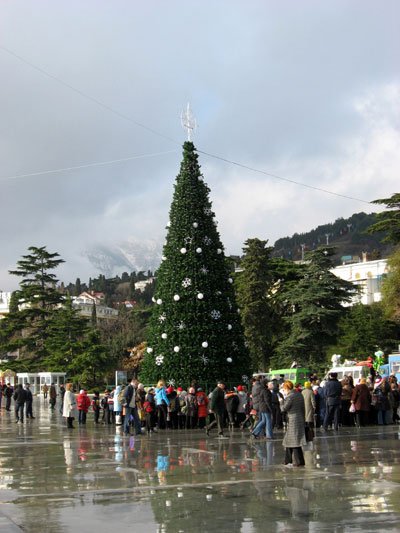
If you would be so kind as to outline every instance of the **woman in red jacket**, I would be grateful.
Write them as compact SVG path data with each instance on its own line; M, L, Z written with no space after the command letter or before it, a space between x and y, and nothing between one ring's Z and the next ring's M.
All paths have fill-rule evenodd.
M87 394L87 390L81 390L77 397L78 419L78 423L81 424L86 424L86 419L87 413L91 403L90 399Z
M205 427L206 423L208 400L208 398L204 391L200 388L198 388L196 394L198 410L198 426L201 430Z

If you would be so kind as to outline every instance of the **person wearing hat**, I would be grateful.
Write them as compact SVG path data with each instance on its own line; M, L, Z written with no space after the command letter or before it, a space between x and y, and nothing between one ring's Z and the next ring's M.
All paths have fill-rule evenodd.
M88 410L91 402L86 390L82 389L80 392L77 396L78 419L78 424L81 425L85 425L86 423L86 419Z
M25 408L26 414L26 418L34 419L36 417L34 417L32 412L33 398L32 392L31 392L29 383L28 382L25 386L26 396Z
M206 426L206 433L209 437L210 430L217 425L218 429L218 435L223 438L223 429L225 406L225 384L221 381L219 381L216 388L212 391L210 402L210 410L215 414L215 420Z
M342 385L337 379L337 372L333 372L329 374L329 379L324 388L324 395L326 403L326 409L325 416L323 424L323 431L327 431L329 425L333 424L334 430L338 432L339 422L339 417L341 401L342 389Z

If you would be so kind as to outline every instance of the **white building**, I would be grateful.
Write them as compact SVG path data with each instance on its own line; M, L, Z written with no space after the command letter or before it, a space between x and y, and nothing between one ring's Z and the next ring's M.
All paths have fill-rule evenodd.
M78 296L72 298L72 303L73 307L79 310L80 314L85 317L89 318L92 316L93 306L94 304L96 308L96 315L97 319L112 319L117 318L118 314L117 310L104 305L104 294L100 292L95 292L83 292Z
M0 291L0 318L3 318L8 314L9 310L9 306L12 292L6 292Z
M354 298L353 304L359 302L366 305L381 301L381 286L383 278L387 275L388 269L387 260L381 259L379 260L358 262L358 263L340 265L332 269L332 272L338 277L344 280L349 281L361 289L360 295Z

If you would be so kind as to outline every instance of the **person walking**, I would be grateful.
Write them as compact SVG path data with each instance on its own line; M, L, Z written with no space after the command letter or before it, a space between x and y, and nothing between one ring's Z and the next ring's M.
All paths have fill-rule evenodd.
M25 410L26 418L32 419L36 418L33 415L33 410L32 412L33 406L33 397L32 392L30 389L30 385L28 382L25 386L26 396Z
M223 428L225 408L225 385L223 381L219 381L216 388L212 391L210 402L210 411L214 414L215 418L210 424L206 426L206 433L208 437L211 429L217 425L218 429L218 435L223 438Z
M49 388L47 384L46 383L42 386L43 398L46 400L48 396L48 394Z
M264 379L261 383L262 387L260 392L258 396L258 404L259 422L253 430L251 434L255 439L259 438L261 434L265 431L268 439L273 439L272 414L272 396L271 392L268 388L268 380Z
M340 407L341 403L342 387L341 383L337 379L337 372L333 372L329 375L329 379L324 388L324 393L326 404L326 409L324 421L323 425L323 429L326 433L329 425L333 424L334 430L338 432L339 422Z
M27 397L26 392L23 388L22 383L18 384L13 396L15 403L15 409L16 423L23 423L24 419L24 409Z
M60 400L61 400L60 407L60 412L62 415L63 410L63 406L65 391L65 387L62 383L59 388Z
M94 394L92 401L92 406L94 414L94 422L95 424L99 424L99 419L101 407L99 391L95 391Z
M63 417L67 419L67 428L74 428L73 421L77 417L76 400L75 395L73 391L73 383L67 383L65 387L66 391L64 397L63 413Z
M86 425L87 413L91 403L86 390L82 389L77 397L78 420L78 424L81 425Z
M283 441L283 445L285 448L285 457L284 464L296 467L304 466L305 462L303 453L302 446L306 445L305 428L305 406L302 394L294 389L294 384L290 381L285 381L283 385L283 390L286 397L281 406L281 411L287 414L287 429Z

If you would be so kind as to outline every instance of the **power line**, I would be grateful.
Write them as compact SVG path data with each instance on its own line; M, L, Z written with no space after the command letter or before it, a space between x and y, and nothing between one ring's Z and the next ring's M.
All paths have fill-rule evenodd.
M116 110L110 106L90 95L75 87L40 67L27 60L21 56L1 44L0 49L1 49L15 58L49 78L64 86L83 97L105 109L117 116L138 126L158 136L177 144L180 144L176 140L149 127Z
M248 170L268 176L283 181L301 186L307 188L339 197L363 203L371 205L369 204L373 203L362 199L338 193L325 189L300 182L271 173L231 160L222 157L211 153L196 149L196 151L203 154L208 156L239 167Z
M177 150L171 150L167 151L161 152L156 153L144 154L118 159L100 162L97 162L68 167L50 170L40 171L31 173L15 175L13 176L0 177L0 181L6 180L10 180L29 177L56 173L75 170L79 169L102 166L144 158L148 158L177 152Z
M1 44L0 48L4 51L42 74L64 86L83 97L105 109L117 116L134 124L158 136L180 145L178 141L156 130L145 125L118 111L94 97L84 92L36 65ZM219 160L229 164L283 181L334 196L370 205L371 202L358 198L338 193L322 188L310 185L256 168L198 149L197 152ZM19 177L26 177L54 173L66 170L70 170L106 164L110 164L123 160L115 160L108 162L96 163L63 169L51 170L23 175L0 178L0 180L9 179L15 179ZM142 157L148 157L153 154L150 154Z

